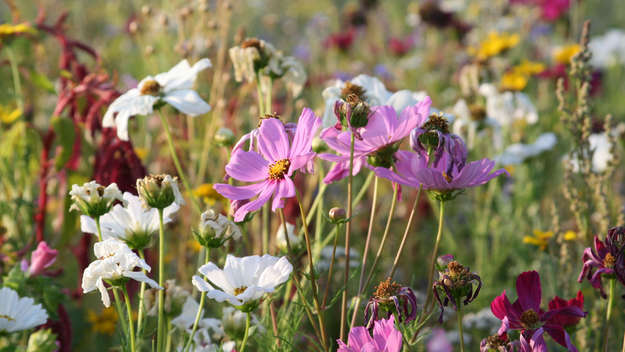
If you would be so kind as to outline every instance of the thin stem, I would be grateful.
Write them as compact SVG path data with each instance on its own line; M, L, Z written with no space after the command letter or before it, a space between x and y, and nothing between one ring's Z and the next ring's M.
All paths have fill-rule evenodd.
M166 136L171 156L174 162L175 167L178 174L189 196L192 200L193 205L195 210L199 213L201 213L201 207L198 200L193 193L193 191L183 171L177 155L175 149L175 148L167 119L166 118L163 113L159 109L159 114Z
M606 352L608 351L609 329L609 325L611 318L614 298L614 294L616 279L613 278L609 280L609 293L607 305L606 310L606 314L604 326L604 351Z
M261 250L262 250L261 254L266 254L269 250L269 244L270 222L270 206L269 208L270 203L266 202L262 208L262 243Z
M456 305L457 309L457 319L458 329L460 344L460 352L464 352L464 341L463 330L462 317L462 313L461 306L462 308L462 303L461 299L457 299Z
M195 318L190 335L184 347L183 351L187 351L190 347L197 329L200 320L203 314L203 309L205 302L206 292L202 291L201 293L199 306ZM207 246L205 249L205 265L210 261L210 250Z
M340 330L340 339L345 341L345 332L347 308L348 284L349 275L350 247L350 239L352 220L352 197L353 175L354 153L355 136L352 130L350 140L350 150L349 169L347 193L347 213L346 215L348 220L346 224L345 239L345 263L344 278L343 291L341 305Z
M260 77L258 73L256 76L256 84L258 100L259 115L262 116L265 112L265 110L263 104L263 96L261 87L260 82Z
M275 341L277 347L280 347L281 342L280 340L278 328L276 315L275 308L272 300L269 304L271 320L272 324L272 328L275 338L276 343Z
M97 235L100 242L102 241L102 234L101 230L100 217L98 217L95 219L97 231Z
M121 304L121 300L117 291L117 287L113 287L112 289L115 301L117 313L120 320L122 324L122 328L124 332L124 334L126 334L128 330L127 323L125 319L123 319L123 308Z
M162 289L158 291L158 314L157 337L157 352L163 352L163 339L165 318L164 316L164 286L163 288L164 280L164 249L165 245L164 234L163 213L163 209L158 209L159 217L159 270L159 277L158 281L159 285Z
M338 234L340 230L340 223L336 223L336 230L334 233L334 238L333 249L329 268L327 282L324 294L321 305L323 310L325 310L327 299L329 293L329 289L331 285L335 260L336 249L338 240Z
M135 352L135 340L134 325L132 319L132 309L129 296L127 290L125 286L122 286L122 291L126 305L127 314L128 316L129 332L131 348L131 352Z
M170 352L171 351L172 343L172 335L171 333L167 333L166 344L165 350L166 352ZM167 327L166 331L169 332L171 331L171 319L168 318L167 321L166 327Z
M246 318L246 323L244 336L241 344L240 351L240 352L244 352L247 342L249 336L249 332L251 317L251 313L248 312Z
M439 218L438 231L433 251L428 273L428 282L427 289L428 293L425 306L426 310L430 304L432 299L432 283L435 266L439 246L441 241L443 229L444 209L444 201L440 200Z
M272 80L270 77L268 81L267 91L265 95L265 111L268 115L273 113L272 108Z
M20 76L19 74L19 70L15 56L13 51L10 47L6 47L8 58L9 56L9 61L11 68L15 97L18 109L20 109L21 113L24 114L23 99Z
M420 197L422 190L422 186L420 186L417 192L417 194L410 213L409 217L400 245L396 254L392 268L388 276L392 279L394 275L397 268L398 264L400 258L410 229L418 203L419 203Z
M139 303L137 319L137 338L138 340L140 333L141 335L142 323L145 308L144 307L144 297L145 295L146 283L141 281L139 299ZM141 259L145 260L144 250L140 249L138 252Z

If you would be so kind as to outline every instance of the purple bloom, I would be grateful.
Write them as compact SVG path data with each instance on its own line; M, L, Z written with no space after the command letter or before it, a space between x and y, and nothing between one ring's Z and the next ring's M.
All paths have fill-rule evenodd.
M616 277L625 285L625 227L616 227L609 230L604 243L596 235L594 238L594 250L589 247L585 249L582 257L583 263L583 268L578 278L578 282L582 282L585 276L589 281L594 288L598 289L603 297L607 297L602 284L602 276L606 276L610 278ZM593 272L594 268L598 270Z
M373 296L368 302L365 308L365 323L367 328L371 328L374 322L380 319L380 309L387 312L387 318L396 312L400 322L410 322L416 318L417 306L416 297L412 289L408 287L404 287L392 281L390 277L378 285Z
M447 163L446 167L449 168L451 163L455 163L459 167L463 167L467 158L468 152L464 142L459 136L450 133L448 122L442 113L433 114L417 128L412 131L410 137L411 148L421 155L425 157L429 165L439 168L442 162ZM451 157L443 158L444 153L446 153Z
M433 330L432 336L427 344L427 352L453 352L453 346L447 338L444 330L439 328Z
M547 346L543 336L544 332L544 328L540 328L531 333L528 331L520 333L520 337L519 352L547 352Z
M394 108L390 106L377 106L372 108L366 127L355 128L353 132L356 137L354 145L354 158L353 175L357 175L363 166L371 167L380 166L391 167L399 142L409 134L411 130L422 123L427 117L431 103L431 99L427 97L415 105L404 109L398 117ZM335 127L328 127L321 134L321 138L339 154L320 154L319 158L336 163L324 179L324 183L331 183L339 180L347 176L349 172L350 146L351 131L340 131Z
M402 336L401 332L397 330L394 324L394 318L391 316L390 318L376 321L373 330L373 338L366 327L361 326L353 327L349 333L347 346L341 340L337 340L339 347L337 352L397 352L401 351L402 345Z
M303 167L316 156L311 147L312 140L321 122L310 109L305 108L300 117L292 142L290 142L284 124L277 119L272 118L264 120L259 128L258 143L258 152L237 150L232 156L226 168L227 174L235 179L245 182L252 182L252 184L243 186L233 186L226 184L214 184L214 189L223 196L234 201L252 199L255 195L259 197L240 206L233 215L236 222L242 221L248 213L260 209L273 195L272 210L284 207L284 198L290 198L295 196L295 186L291 178L294 172Z

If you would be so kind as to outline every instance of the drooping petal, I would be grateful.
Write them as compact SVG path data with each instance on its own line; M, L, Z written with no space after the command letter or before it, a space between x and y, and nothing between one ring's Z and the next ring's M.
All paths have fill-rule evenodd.
M276 212L276 209L284 207L284 199L288 198L292 198L296 196L295 186L293 182L290 178L287 177L277 182L277 185L272 204L272 211Z
M203 100L196 91L189 89L183 90L175 90L168 93L162 99L174 107L181 112L191 116L195 116L207 113L211 109L210 105Z

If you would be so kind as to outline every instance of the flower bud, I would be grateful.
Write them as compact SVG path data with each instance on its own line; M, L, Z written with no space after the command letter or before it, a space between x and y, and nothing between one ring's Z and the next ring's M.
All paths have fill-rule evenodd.
M209 210L201 214L201 222L198 230L193 231L194 238L204 247L209 248L219 248L230 238L237 240L241 238L241 231L237 225L221 214L216 213L214 210L210 209Z
M93 219L97 219L104 214L108 213L116 200L123 202L122 194L114 182L105 188L94 181L91 181L80 186L74 184L69 194L73 203L69 210L79 210Z
M346 219L346 212L344 208L335 207L329 210L329 217L332 222L337 223L338 223Z
M327 145L321 138L317 137L315 137L312 141L312 150L317 153L322 153L328 150Z
M51 329L44 329L31 333L28 339L28 344L25 352L51 352L59 350L56 340L56 336Z
M50 248L45 241L41 241L38 245L36 250L32 252L31 259L31 263L29 268L29 272L31 276L35 276L41 274L43 270L51 266L55 262L58 252L58 251Z
M137 180L137 191L144 204L150 207L162 210L175 202L180 205L185 204L178 188L177 177L173 177L169 175L151 175Z
M234 134L230 129L221 127L216 133L214 139L217 145L221 147L232 147L236 141Z
M392 144L383 147L377 150L373 153L368 156L368 163L374 167L378 167L391 168L394 163L394 155L400 145L396 144Z

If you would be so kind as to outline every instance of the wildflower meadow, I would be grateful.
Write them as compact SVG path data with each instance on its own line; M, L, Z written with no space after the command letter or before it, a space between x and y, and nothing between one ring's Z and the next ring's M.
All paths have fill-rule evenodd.
M274 0L173 0L169 1L1 0L0 5L0 251L0 352L110 351L131 352L252 352L256 351L371 352L625 352L625 99L625 2L618 0L345 0L290 1Z

